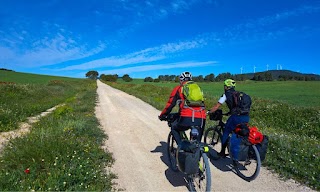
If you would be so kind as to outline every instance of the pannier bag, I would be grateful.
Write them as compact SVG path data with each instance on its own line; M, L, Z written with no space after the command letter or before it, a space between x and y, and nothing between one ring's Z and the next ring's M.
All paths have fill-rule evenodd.
M258 144L262 142L263 140L263 134L260 132L259 132L257 127L253 126L254 127L250 127L250 130L248 139L251 144Z
M180 171L186 174L196 174L199 170L200 150L199 145L198 147L196 143L192 143L189 141L182 141L182 142L178 148L177 154L178 167Z
M266 157L268 145L269 139L267 135L262 135L264 136L262 142L258 144L257 143L257 147L259 151L261 161L264 161L265 157Z
M247 140L241 139L240 145L239 147L238 158L235 158L240 161L245 161L247 159L249 148L249 146L246 141ZM236 151L233 152L236 153Z

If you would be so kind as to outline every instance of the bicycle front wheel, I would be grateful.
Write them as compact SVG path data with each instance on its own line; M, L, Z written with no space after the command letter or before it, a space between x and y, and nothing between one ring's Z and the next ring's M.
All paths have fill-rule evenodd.
M178 171L177 163L176 159L176 155L178 146L175 139L174 138L172 132L170 132L168 136L167 143L167 154L169 163L169 167L172 168L170 169L176 172Z
M206 130L204 136L204 141L208 146L210 149L214 149L216 152L220 152L222 147L221 141L222 135L218 126L214 127L211 127Z
M261 165L260 155L258 150L256 146L254 145L250 145L249 147L247 159L243 161L235 161L234 163L234 167L238 175L245 180L250 182L251 181L255 179L259 174Z
M199 192L203 191L204 192L211 191L211 174L209 161L207 156L206 153L202 153L202 155L199 162L199 171L197 174L189 175L189 181L188 183L190 192L191 191L195 191Z

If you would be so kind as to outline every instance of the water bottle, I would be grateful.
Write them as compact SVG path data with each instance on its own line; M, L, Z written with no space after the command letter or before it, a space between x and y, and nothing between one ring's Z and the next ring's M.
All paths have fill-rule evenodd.
M191 138L192 140L196 140L197 139L199 134L198 129L194 128L192 128L191 131Z

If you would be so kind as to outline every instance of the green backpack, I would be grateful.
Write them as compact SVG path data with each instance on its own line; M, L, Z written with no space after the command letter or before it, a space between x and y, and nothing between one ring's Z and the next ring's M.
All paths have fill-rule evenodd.
M182 92L185 97L185 104L190 107L203 107L204 105L204 98L203 93L199 85L192 81L188 81L188 82L184 84L182 88Z

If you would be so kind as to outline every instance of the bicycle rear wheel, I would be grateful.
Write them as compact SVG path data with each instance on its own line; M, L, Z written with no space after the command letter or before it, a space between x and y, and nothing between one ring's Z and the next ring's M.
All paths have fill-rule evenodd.
M222 147L221 140L222 136L218 126L214 126L216 127L211 127L206 130L204 136L204 141L210 148L215 150L216 152L220 152Z
M177 163L176 159L176 155L178 146L173 136L172 132L170 132L168 136L167 143L167 154L169 162L169 166L171 169L172 170L176 172L178 171Z
M238 175L245 180L250 182L251 181L255 179L259 174L261 165L261 162L259 152L256 146L254 145L250 145L249 147L247 159L243 161L234 161L234 167Z
M199 192L203 191L203 192L207 191L211 191L211 174L209 161L207 156L206 153L202 153L202 155L199 162L199 171L198 173L193 175L189 175L189 177L188 186L190 191L195 191Z

